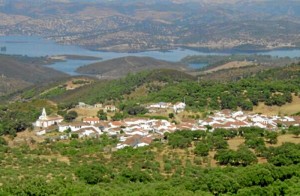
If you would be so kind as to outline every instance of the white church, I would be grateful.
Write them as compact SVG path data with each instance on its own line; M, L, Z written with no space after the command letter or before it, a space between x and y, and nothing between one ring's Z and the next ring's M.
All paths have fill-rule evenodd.
M63 117L56 115L58 116L47 116L47 114L45 108L43 108L42 113L38 120L34 123L34 126L44 128L51 127L49 126L55 125L63 121Z

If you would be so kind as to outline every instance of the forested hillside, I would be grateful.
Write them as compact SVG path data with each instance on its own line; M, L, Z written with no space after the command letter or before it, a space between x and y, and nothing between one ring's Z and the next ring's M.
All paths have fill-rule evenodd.
M136 149L129 147L115 152L110 151L117 141L104 135L96 139L76 139L65 141L36 143L35 139L28 139L13 147L8 146L7 142L0 137L0 159L1 163L0 190L0 195L146 195L277 195L299 195L300 169L299 162L300 150L299 137L284 133L278 134L255 128L235 130L217 130L213 133L201 131L181 131L164 136L163 143L157 141L149 146ZM283 138L291 138L293 142L276 144L278 139L281 143ZM233 142L239 140L244 141L237 148L233 147Z
M122 79L110 81L99 81L74 91L62 92L54 96L49 98L60 103L75 103L82 101L92 104L99 102L105 102L112 101L117 103L124 102L146 103L153 102L175 102L185 100L190 109L195 110L203 110L201 111L220 109L236 109L240 108L244 110L252 110L254 106L261 102L271 106L276 105L281 106L292 101L292 95L298 95L300 90L300 64L293 64L288 66L266 70L244 78L232 81L222 82L211 80L202 80L181 72L170 70L160 70L144 72L136 74L132 74ZM125 97L141 87L146 88L146 94L140 95L129 99Z
M117 101L123 100L124 95L129 94L137 88L142 85L156 81L166 84L172 83L176 83L187 80L191 81L196 79L195 77L185 73L179 71L173 70L162 69L158 70L140 72L137 74L129 74L124 78L118 79L116 80L96 81L91 84L75 90L66 92L64 91L58 94L51 95L47 98L60 103L77 103L81 101L92 104L99 102L103 102L111 100ZM40 96L33 96L42 93L39 89L34 88L24 92L21 96L28 98L37 98ZM27 96L29 91L31 96Z

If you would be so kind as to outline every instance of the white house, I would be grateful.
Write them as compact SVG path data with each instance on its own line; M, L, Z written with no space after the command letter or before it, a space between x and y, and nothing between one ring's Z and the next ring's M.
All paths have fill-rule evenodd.
M84 128L83 128L73 132L73 133L77 133L79 138L86 137L96 137L100 135L101 134L103 133L97 128L92 126Z
M63 132L67 130L68 129L69 129L73 132L77 131L83 128L91 127L91 125L87 123L79 122L72 122L70 123L60 123L59 126L59 132Z
M84 118L83 121L85 123L87 123L91 125L96 125L94 124L100 123L100 119L97 117L86 117L88 118Z
M124 122L125 122L127 126L138 125L144 124L148 122L147 121L146 119L125 119Z
M233 118L240 117L244 115L245 114L241 111L236 111L238 112L233 112L232 115Z
M186 104L182 102L179 102L173 105L174 114L175 113L179 113L184 111L186 107Z
M173 105L170 103L161 102L153 104L152 104L148 107L146 107L150 109L151 108L161 109L159 108L163 109L166 109L171 107Z
M113 105L106 105L104 108L104 112L113 112L117 111L117 108Z
M98 104L94 104L94 108L102 108L103 106L103 104L101 103L96 103Z

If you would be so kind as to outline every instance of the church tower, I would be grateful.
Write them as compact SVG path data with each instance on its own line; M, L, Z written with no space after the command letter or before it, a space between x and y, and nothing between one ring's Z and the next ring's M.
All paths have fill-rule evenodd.
M42 113L42 115L38 118L41 120L47 120L47 114L45 108L43 108Z

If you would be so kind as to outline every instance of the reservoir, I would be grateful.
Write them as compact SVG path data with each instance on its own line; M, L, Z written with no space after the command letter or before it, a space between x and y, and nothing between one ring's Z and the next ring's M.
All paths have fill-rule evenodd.
M168 61L176 62L189 55L229 55L229 53L206 53L185 49L180 49L172 50L167 52L157 51L151 51L135 53L101 52L103 51L91 51L77 46L69 45L62 45L50 40L44 39L40 37L34 36L0 36L0 48L5 46L6 50L0 52L0 53L14 55L21 55L33 57L47 56L60 55L76 55L89 56L100 57L104 60L128 56L145 56ZM64 62L59 62L49 65L48 66L60 71L67 73L71 75L76 75L75 71L78 67L99 61L91 60L67 60ZM264 54L273 56L284 57L286 56L291 57L300 57L300 50L299 49L295 50L277 50L265 52L261 52L257 54ZM192 68L199 68L205 66L205 64L201 64L197 65L191 65Z

